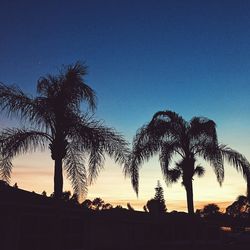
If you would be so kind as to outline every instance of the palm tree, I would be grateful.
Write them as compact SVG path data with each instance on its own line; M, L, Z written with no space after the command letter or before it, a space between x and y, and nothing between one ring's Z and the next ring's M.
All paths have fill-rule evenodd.
M86 84L83 78L86 74L87 66L78 62L75 64L63 67L63 70L56 76L49 75L45 77L40 78L37 85L37 97L32 97L24 93L21 89L16 86L10 86L0 83L0 108L10 117L15 116L21 119L24 123L30 125L23 128L10 128L2 130L0 134L0 177L5 180L9 181L12 168L12 159L16 156L20 154L39 149L43 150L48 146L51 153L51 157L54 161L54 194L57 199L62 196L63 184L63 166L72 184L75 193L80 194L86 193L87 189L87 179L91 184L103 166L106 154L113 158L116 162L121 163L125 162L127 153L127 144L121 135L111 128L104 126L103 122L95 120L92 116L82 112L80 108L81 102L84 101L88 106L87 111L94 111L96 107L96 98L94 90ZM88 175L84 162L88 155Z
M224 159L228 160L238 171L242 172L243 176L248 180L250 177L250 165L244 156L228 147L224 145L218 145L215 123L213 121L203 117L194 117L189 123L176 113L171 111L160 111L155 114L150 122L139 129L133 141L133 149L128 161L125 166L125 174L130 176L133 187L138 196L139 176L139 169L143 162L147 160L159 152L159 160L161 165L161 169L167 185L177 181L182 177L182 183L186 190L188 213L194 214L193 195L193 185L192 183L194 175L203 176L205 171L202 166L195 166L197 157L202 157L205 161L209 161L216 175L218 182L222 184L224 177L224 167L223 163ZM178 162L174 167L170 167L172 158L178 155ZM248 191L250 191L249 184Z

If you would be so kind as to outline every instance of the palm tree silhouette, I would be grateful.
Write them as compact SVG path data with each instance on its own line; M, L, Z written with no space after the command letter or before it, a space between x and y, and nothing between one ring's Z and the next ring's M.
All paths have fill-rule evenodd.
M139 129L133 141L133 149L128 161L125 165L125 174L130 176L134 190L138 195L139 177L139 169L142 163L158 153L162 172L164 176L166 183L169 184L176 182L182 177L182 183L186 190L188 213L194 214L193 195L193 185L192 183L194 175L203 176L205 171L203 167L195 165L197 157L202 157L205 161L209 161L216 175L218 183L222 184L224 177L224 167L223 163L224 159L228 160L238 171L242 172L244 177L248 180L250 176L250 164L244 156L228 147L224 145L219 145L217 139L216 126L213 121L203 117L194 117L189 123L180 116L176 112L168 111L160 111L155 114L150 122ZM179 159L175 167L170 167L171 159L178 154ZM250 190L248 181L248 192Z
M98 174L103 165L106 154L113 158L116 162L121 163L125 162L127 151L127 144L121 135L111 128L104 126L103 122L96 120L91 116L86 113L82 113L80 107L82 100L88 105L87 111L94 111L96 107L96 99L95 92L85 83L83 78L87 72L87 67L83 64L79 62L72 65L64 66L62 71L56 76L49 75L45 77L40 78L37 85L37 90L38 96L33 98L25 94L21 89L16 86L10 86L0 83L0 108L9 116L16 116L30 126L23 128L11 128L2 130L0 134L0 174L1 178L8 181L10 178L12 167L12 159L17 155L39 149L44 149L48 144L51 153L51 157L54 161L54 194L57 199L62 196L63 184L63 166L72 184L75 193L80 194L86 193L87 189L87 179L91 184ZM88 155L88 171L86 170L84 162Z

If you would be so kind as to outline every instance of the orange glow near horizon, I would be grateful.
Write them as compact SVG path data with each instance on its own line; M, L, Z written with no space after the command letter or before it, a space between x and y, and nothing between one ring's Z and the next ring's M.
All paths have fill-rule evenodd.
M128 202L137 210L142 210L147 201L154 197L156 183L159 179L164 190L164 195L168 211L176 210L179 211L186 211L186 196L184 187L179 183L174 184L170 187L167 187L164 182L157 159L153 159L144 165L140 173L140 181L139 194L138 198L133 190L129 179L125 179L122 172L122 168L114 163L111 159L107 158L104 169L100 172L99 176L93 185L89 187L89 191L86 198L91 199L98 197L102 198L105 202L110 203L114 206L119 205L126 207ZM225 180L221 188L217 182L211 167L205 163L206 172L205 176L201 178L195 178L193 183L194 191L194 201L195 209L200 209L205 205L211 203L216 203L220 207L222 211L240 195L244 195L246 190L246 184L242 176L236 170L229 166L225 165ZM29 154L17 158L13 163L14 166L11 181L11 185L17 182L19 188L40 193L44 190L49 194L53 192L53 162L50 158L49 152ZM64 178L64 190L72 190L69 181Z

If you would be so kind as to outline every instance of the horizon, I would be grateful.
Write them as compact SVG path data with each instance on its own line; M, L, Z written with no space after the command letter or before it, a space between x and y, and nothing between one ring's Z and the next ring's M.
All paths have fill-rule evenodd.
M203 116L216 121L219 142L223 143L240 152L250 161L250 71L250 36L247 35L250 23L249 9L250 3L244 0L212 1L205 3L198 1L160 1L156 3L148 0L143 5L138 1L97 1L77 1L74 5L66 1L54 1L48 5L41 1L25 1L14 3L3 2L0 12L0 26L4 35L0 45L1 56L0 61L0 82L17 85L26 92L35 95L36 81L42 76L49 74L57 74L61 65L71 64L79 60L85 61L89 68L86 83L96 91L98 100L97 110L94 116L122 133L131 146L132 139L138 128L150 121L156 111L169 109L176 112L188 121L195 116ZM138 200L128 178L124 178L121 167L107 157L104 168L93 185L89 187L88 199L99 197L112 204L130 202L133 207L140 210L154 195L154 189L158 179L162 185L168 210L186 211L186 193L180 182L168 188L164 182L158 161L155 157L143 165L140 174L140 186ZM195 209L200 208L209 203L216 203L223 209L234 201L240 195L245 195L246 183L242 176L231 166L225 163L225 180L221 188L210 166L199 159L198 163L204 164L206 171L205 177L194 179L194 199ZM44 190L48 193L52 193L53 185L53 163L50 157L50 152L30 154L15 158L11 184L17 183L20 188L40 193ZM24 125L13 119L8 119L1 113L0 129ZM64 180L64 190L72 190L68 181Z

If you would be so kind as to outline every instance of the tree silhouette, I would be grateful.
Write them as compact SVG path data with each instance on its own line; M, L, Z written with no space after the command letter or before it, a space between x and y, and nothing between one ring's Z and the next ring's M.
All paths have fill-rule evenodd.
M159 153L159 160L161 165L161 169L167 184L177 182L182 176L182 183L186 190L188 213L194 214L193 195L193 186L192 182L195 175L200 177L204 175L204 167L194 165L198 157L202 157L205 161L209 161L212 166L218 181L221 185L224 178L224 158L230 163L239 171L240 171L247 180L248 196L250 193L250 164L244 156L228 147L224 145L219 145L217 139L216 127L214 121L208 119L203 117L194 117L189 123L180 116L176 112L168 111L160 111L155 114L150 122L139 129L133 141L133 149L128 161L125 166L125 174L130 176L134 190L138 195L139 177L139 169L142 164L156 154ZM170 167L171 159L178 154L179 160L175 167Z
M149 213L154 214L159 214L159 203L158 201L154 199L151 199L147 201L146 208L148 209L146 209Z
M84 209L85 208L91 209L92 203L93 202L89 199L87 199L83 201L81 205Z
M47 197L47 194L45 190L40 194L43 196Z
M219 206L216 204L213 203L205 205L203 209L200 211L200 215L203 217L210 217L215 216L220 214L219 210L220 210Z
M143 208L145 212L146 211L147 211L153 214L162 214L166 212L167 210L165 203L163 188L161 186L159 180L155 189L155 194L154 198L149 200L146 205L147 206Z
M71 196L71 192L69 191L64 191L62 194L62 200L66 201L67 203L69 201Z
M69 202L74 205L79 205L78 198L78 194L75 193L70 197Z
M73 65L66 66L58 75L54 76L50 75L40 78L37 85L37 92L38 96L34 98L24 93L21 89L16 86L10 86L0 83L0 108L10 117L15 116L30 125L25 128L14 128L4 129L0 135L0 178L9 181L12 168L12 159L17 155L31 151L35 151L39 149L44 150L48 144L51 153L51 157L54 161L54 193L56 198L62 197L63 183L63 166L72 184L75 193L79 194L83 194L87 192L87 179L91 184L102 168L106 153L118 163L122 163L126 160L127 148L127 144L120 134L117 133L114 129L104 126L103 123L94 119L87 113L82 113L80 106L82 101L86 102L89 111L94 110L96 106L96 99L95 92L85 82L83 78L87 72L86 66L78 62ZM85 161L88 154L88 173L87 173Z
M226 214L227 214L233 217L242 218L248 218L250 214L250 204L246 196L241 195L241 196L238 197L235 202L234 202L229 206L226 209Z
M14 188L18 189L18 186L16 182L13 186Z
M164 193L162 186L161 187L160 182L158 179L157 185L155 189L155 195L154 199L158 201L159 203L159 211L162 212L166 212L167 209L165 204Z
M111 209L114 207L109 203L104 203L102 206L102 210L106 210Z
M94 200L92 201L88 199L85 200L81 205L82 207L98 211L103 210L107 210L113 208L113 207L110 203L106 203L100 198L94 198L96 199L92 199Z
M100 198L95 198L92 202L92 209L97 210L101 210L103 205L104 205L105 201Z

